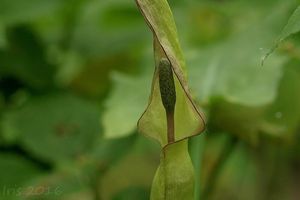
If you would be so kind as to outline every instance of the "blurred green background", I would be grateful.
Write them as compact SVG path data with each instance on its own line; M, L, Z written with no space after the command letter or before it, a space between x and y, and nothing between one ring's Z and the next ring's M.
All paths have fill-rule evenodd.
M136 122L146 107L151 86L151 80L154 69L152 46L152 36L133 0L0 0L0 200L34 199L91 200L95 199L112 200L138 200L149 199L151 183L159 161L160 148L158 144L136 133ZM169 0L177 25L180 39L188 67L188 77L193 96L205 114L207 122L207 131L191 140L194 162L201 161L201 168L197 165L197 174L203 199L224 200L298 200L300 196L300 34L295 35L284 42L276 52L270 56L263 67L259 65L262 57L274 43L288 19L300 2L295 0ZM201 148L193 148L200 140Z

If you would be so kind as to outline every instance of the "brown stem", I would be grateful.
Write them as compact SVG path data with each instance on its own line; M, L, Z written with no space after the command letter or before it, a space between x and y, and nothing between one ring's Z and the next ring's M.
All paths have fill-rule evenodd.
M167 131L168 143L172 143L175 142L174 126L174 110L173 110L169 112L166 112L167 122Z

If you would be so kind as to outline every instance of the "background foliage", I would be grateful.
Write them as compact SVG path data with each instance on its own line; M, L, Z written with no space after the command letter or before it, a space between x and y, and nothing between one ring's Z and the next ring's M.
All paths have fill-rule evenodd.
M154 66L150 33L133 1L123 0L97 1L69 0L0 0L0 198L11 199L148 199L152 180L159 161L159 145L136 133L136 122L147 104ZM300 37L298 32L282 42L277 50L260 66L261 59L275 43L284 27L299 4L299 0L214 0L190 1L169 0L177 25L186 61L190 86L194 97L205 113L208 127L205 133L192 139L192 146L196 139L203 139L203 156L199 153L193 156L196 160L201 158L202 168L197 177L203 199L299 199L300 135Z

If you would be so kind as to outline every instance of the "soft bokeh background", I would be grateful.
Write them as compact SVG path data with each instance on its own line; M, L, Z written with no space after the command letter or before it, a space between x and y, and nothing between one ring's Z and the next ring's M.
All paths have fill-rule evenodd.
M0 0L0 199L37 199L90 200L94 199L113 200L148 200L153 176L159 162L160 146L155 142L136 133L136 122L146 106L151 86L151 78L154 69L151 34L133 0ZM264 66L260 66L261 58L273 44L291 14L299 4L300 0L169 0L178 28L179 36L187 63L190 86L195 99L205 114L207 122L207 132L190 140L194 162L201 161L201 168L197 165L197 178L203 199L242 200L295 200L300 198L300 35L295 35L284 42L266 62Z

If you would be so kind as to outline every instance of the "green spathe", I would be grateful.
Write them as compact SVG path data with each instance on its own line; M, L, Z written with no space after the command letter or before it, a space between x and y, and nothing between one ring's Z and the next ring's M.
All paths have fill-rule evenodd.
M156 172L153 183L151 193L151 200L194 200L194 194L193 192L194 188L194 171L191 160L188 154L187 147L187 139L179 142L171 145L166 146L163 150L161 154L160 166Z
M176 28L171 11L166 0L161 1L157 0L137 0L137 4L140 9L153 33L154 46L155 62L156 67L153 78L151 93L149 100L148 106L138 122L138 128L141 133L148 137L153 138L161 144L162 148L168 144L167 137L167 122L165 114L165 109L162 102L159 85L159 64L162 59L167 58L172 65L176 96L176 102L174 116L175 129L174 130L175 138L174 142L196 135L203 131L204 127L204 121L192 100L186 80L185 69L185 63L179 43Z
M153 33L155 62L155 70L152 82L152 87L148 105L145 111L138 122L138 130L146 136L154 139L160 143L162 147L160 165L157 171L152 185L151 196L152 200L194 200L194 171L192 163L188 153L188 138L201 133L204 128L204 121L192 100L186 80L185 67L185 63L178 39L176 27L170 8L166 0L136 0L138 6L145 19ZM161 69L161 67L173 67L165 72L167 68ZM167 96L172 99L167 100Z

